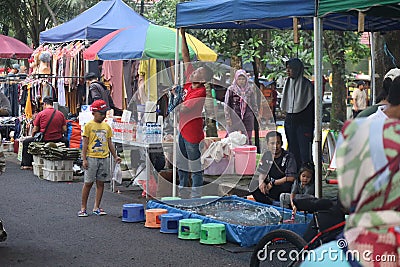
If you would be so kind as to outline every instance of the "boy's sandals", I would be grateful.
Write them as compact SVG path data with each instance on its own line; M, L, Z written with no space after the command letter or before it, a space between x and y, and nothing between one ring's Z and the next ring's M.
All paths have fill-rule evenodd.
M93 210L93 214L96 215L100 216L107 215L107 214L103 209L99 208L97 210Z
M33 170L33 166L21 166L20 169L23 170Z
M86 210L80 210L78 213L78 217L88 217L88 212L87 214Z

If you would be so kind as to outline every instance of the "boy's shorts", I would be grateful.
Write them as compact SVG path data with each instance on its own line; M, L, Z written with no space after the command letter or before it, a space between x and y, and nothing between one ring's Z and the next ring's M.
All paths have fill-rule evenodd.
M97 158L87 157L88 165L88 169L85 170L84 175L84 182L87 183L91 183L96 181L101 181L105 182L110 180L110 159L109 157L105 158Z

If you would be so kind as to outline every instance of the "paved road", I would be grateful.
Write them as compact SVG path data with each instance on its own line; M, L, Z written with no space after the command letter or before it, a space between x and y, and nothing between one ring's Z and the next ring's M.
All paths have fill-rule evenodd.
M77 212L80 207L80 197L82 182L62 183L51 182L39 179L30 171L20 170L15 155L10 153L7 159L7 172L0 177L0 216L3 220L8 234L8 240L0 244L0 266L163 266L248 266L250 256L250 252L234 253L225 250L235 246L227 244L224 249L216 246L201 245L198 241L179 240L177 235L161 234L158 230L145 228L143 223L123 223L121 220L123 203L144 203L139 191L126 191L121 194L111 193L108 189L104 194L102 207L108 212L107 216L100 217L92 215L86 218L77 218ZM89 200L89 207L93 206L94 194L93 188Z

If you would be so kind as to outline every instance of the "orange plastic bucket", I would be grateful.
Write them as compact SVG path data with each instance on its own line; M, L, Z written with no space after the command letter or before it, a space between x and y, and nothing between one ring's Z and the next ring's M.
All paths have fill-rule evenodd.
M150 209L146 210L146 218L145 227L152 228L160 228L161 226L161 220L160 215L168 213L168 210L166 209Z

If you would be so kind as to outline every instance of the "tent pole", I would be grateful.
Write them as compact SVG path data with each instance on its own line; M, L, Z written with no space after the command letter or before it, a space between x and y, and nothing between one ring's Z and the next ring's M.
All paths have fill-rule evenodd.
M151 62L150 59L147 59L148 64L147 65L147 77L146 81L147 89L147 97L148 97L147 101L151 101L150 96L150 78L151 74L150 73L151 69L150 66Z
M177 150L176 143L176 133L177 135L176 128L176 120L177 120L176 116L176 112L173 112L173 140L174 138L173 145L173 153L172 151L173 157L173 162L172 166L173 170L173 177L172 192L172 196L175 197L176 195L176 148ZM177 85L179 80L178 81L179 69L179 29L177 29L176 32L175 54L175 58L174 73L175 71L174 80L174 85Z
M88 105L89 88L89 85L85 80L86 96L86 105ZM84 60L85 72L85 73L89 73L89 64L88 60Z
M322 145L322 100L322 79L322 19L318 17L314 17L314 73L315 77L314 90L314 96L315 118L314 124L315 124L314 136L313 151L313 155L315 167L315 193L318 198L322 197Z
M376 93L375 74L375 51L374 36L374 32L370 32L370 44L371 62L371 72L370 76L371 78L370 83L372 98L372 104L373 106L376 102Z

